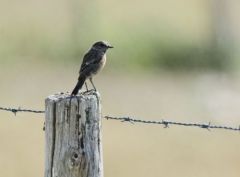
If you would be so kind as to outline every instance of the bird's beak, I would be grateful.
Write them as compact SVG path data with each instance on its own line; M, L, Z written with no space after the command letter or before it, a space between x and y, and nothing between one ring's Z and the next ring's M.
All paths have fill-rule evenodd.
M113 46L109 45L108 44L108 48L115 48Z

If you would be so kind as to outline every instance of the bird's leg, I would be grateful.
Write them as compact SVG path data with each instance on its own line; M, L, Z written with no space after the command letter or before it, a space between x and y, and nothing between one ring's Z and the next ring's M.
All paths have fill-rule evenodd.
M85 90L83 93L84 94L89 92L92 91L88 89L87 81L85 81L86 92Z
M85 80L85 85L87 93L89 90L88 89L87 82Z
M93 83L92 78L89 78L89 79L91 83L94 88L95 91L97 91L96 88Z

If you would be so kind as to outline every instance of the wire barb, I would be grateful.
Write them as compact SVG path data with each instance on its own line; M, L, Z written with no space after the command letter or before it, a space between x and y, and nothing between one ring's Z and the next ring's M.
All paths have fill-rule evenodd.
M169 125L169 123L167 121L163 120L162 121L163 126L164 124L164 128L170 128Z
M212 130L210 128L211 124L210 121L208 125L206 124L200 125L200 127L208 130L208 131Z

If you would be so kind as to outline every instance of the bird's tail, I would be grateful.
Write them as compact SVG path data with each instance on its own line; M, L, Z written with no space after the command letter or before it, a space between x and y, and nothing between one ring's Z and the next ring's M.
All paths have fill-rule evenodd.
M79 76L78 82L72 92L71 95L77 95L78 92L82 87L86 79L86 77L84 76Z

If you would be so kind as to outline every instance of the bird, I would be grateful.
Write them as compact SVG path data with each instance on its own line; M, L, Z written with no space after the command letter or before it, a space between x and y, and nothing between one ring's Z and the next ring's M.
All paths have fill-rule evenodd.
M84 56L82 62L79 73L78 81L76 85L71 94L72 95L77 95L79 91L82 87L84 83L88 92L88 90L87 83L85 82L88 78L89 79L95 91L96 91L96 87L94 86L92 78L98 73L102 70L105 65L106 61L106 53L108 49L113 48L112 44L111 46L107 41L98 41L97 43L96 41Z

